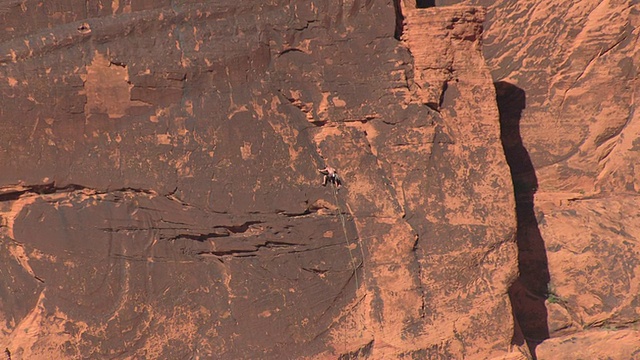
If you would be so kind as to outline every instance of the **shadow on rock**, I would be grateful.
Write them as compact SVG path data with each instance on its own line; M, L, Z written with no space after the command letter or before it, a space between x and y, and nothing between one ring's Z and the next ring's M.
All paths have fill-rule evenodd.
M516 201L517 225L517 239L519 270L519 277L509 289L509 294L516 323L513 340L513 344L522 345L525 341L534 359L536 359L535 349L541 342L549 337L545 300L548 296L548 286L550 279L546 251L534 210L534 195L538 186L534 168L527 150L523 145L520 133L520 121L522 112L526 106L526 95L524 90L508 82L495 82L495 87L500 120L501 138L504 151L511 173Z

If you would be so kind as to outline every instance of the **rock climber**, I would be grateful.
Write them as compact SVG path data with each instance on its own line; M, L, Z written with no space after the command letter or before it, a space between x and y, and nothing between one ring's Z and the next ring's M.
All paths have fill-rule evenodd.
M327 166L323 169L318 169L318 171L324 175L322 186L326 186L327 182L331 182L331 183L335 184L338 189L341 187L341 181L335 169L329 166Z

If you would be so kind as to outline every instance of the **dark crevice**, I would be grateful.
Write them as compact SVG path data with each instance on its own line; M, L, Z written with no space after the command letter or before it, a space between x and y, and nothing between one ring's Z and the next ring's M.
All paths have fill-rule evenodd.
M295 243L279 241L267 241L263 244L260 244L256 245L257 250L258 249L263 248L285 248L299 246L304 246L304 244L299 243Z
M438 103L432 102L428 102L424 104L435 111L440 112L440 110L443 106L444 101L446 92L448 88L448 82L445 81L442 86L439 99L438 98Z
M256 256L255 252L257 251L252 249L250 250L238 250L216 251L201 251L196 253L196 255L204 255L225 256L248 257L254 257Z
M316 127L322 127L327 124L327 122L322 120L313 120L315 121L310 121L308 122L312 124Z
M129 232L140 231L161 231L172 230L174 231L179 230L183 230L187 231L192 229L189 227L143 227L132 225L131 226L115 227L111 227L97 228L98 230L111 233ZM182 237L182 234L177 237L171 239Z
M196 255L212 255L220 257L228 256L241 257L255 257L260 250L264 248L269 249L295 248L298 246L304 246L304 244L284 242L278 241L266 241L265 243L252 245L253 249L234 249L214 251L201 251L196 253Z
M306 54L303 50L296 48L288 48L284 50L283 50L277 54L279 55L277 56L281 56L288 53L293 52L299 52L305 54Z
M316 212L317 212L317 209L311 207L301 212L294 212L278 211L277 214L280 215L291 218L304 217Z
M438 105L432 102L429 102L425 104L426 106L435 111L439 112L439 108Z
M0 201L13 201L18 199L24 194L29 193L33 194L42 195L51 194L61 192L71 192L85 189L85 187L78 185L72 184L62 187L57 187L53 182L48 184L32 185L27 186L23 187L19 190L9 191L0 195Z
M508 82L495 82L495 88L500 121L501 140L507 162L510 168L516 202L517 228L517 237L519 276L509 289L509 294L515 320L513 343L519 345L527 344L533 358L536 359L535 348L543 341L549 338L549 330L547 320L547 309L545 303L548 293L550 278L546 249L538 225L534 209L534 196L538 186L535 170L527 150L523 144L520 132L520 123L522 112L526 106L526 95L524 90Z
M17 191L13 191L1 194L0 195L0 202L10 201L14 201L19 199L22 195L28 191L29 190L19 190Z
M317 274L321 275L326 273L330 271L327 269L322 269L310 268L302 267L302 270L305 271L315 274Z
M111 62L110 60L110 65L112 65L120 67L126 68L126 64L121 61L116 60L112 60Z
M261 221L249 221L237 226L218 226L228 230L232 233L242 233L246 232L251 225L260 224L264 223Z
M197 234L179 234L175 236L166 240L188 239L193 240L200 242L204 242L212 238L228 237L234 234L245 233L252 225L264 223L261 221L247 221L240 225L222 225L216 226L212 228L213 232Z
M309 123L313 124L316 127L320 127L326 124L326 120L320 120L315 116L313 116L314 112L313 107L309 107L305 104L299 99L289 96L285 94L284 90L278 89L277 91L292 105L302 112ZM311 116L308 115L311 114Z
M185 225L183 226L177 226L157 227L159 226L143 227L134 225L118 227L112 227L98 228L99 230L112 233L143 231L184 231L173 236L167 237L160 233L160 240L171 241L181 239L186 239L203 242L213 238L229 237L235 234L244 234L252 225L264 223L261 221L248 221L238 225L219 225L209 228L207 233L203 232L198 233L186 223L166 221L161 219L160 221L172 225ZM193 233L186 233L190 231L194 231Z
M374 340L371 340L370 342L363 346L351 352L343 354L339 356L338 360L353 360L367 358L371 353L374 344Z
M394 37L397 40L401 40L404 28L404 17L402 13L401 0L393 0L396 18Z
M340 120L344 123L349 123L360 122L361 124L365 124L372 120L376 119L380 116L376 115L364 115L366 116L355 118L346 118L342 120Z
M62 186L56 185L56 182L45 184L23 186L19 189L10 191L0 194L0 202L5 201L13 201L19 199L22 195L27 194L44 195L60 193L69 193L88 190L96 194L116 193L121 192L126 193L130 192L137 193L141 193L149 195L155 195L154 190L133 188L128 187L115 189L100 190L91 188L77 184L69 184Z
M194 240L199 242L203 242L208 240L212 238L224 237L228 237L230 235L227 233L221 233L211 232L213 233L199 234L181 234L177 236L168 239L166 240L173 241L171 240L185 239Z
M436 5L435 0L416 0L416 8L426 8L435 7Z

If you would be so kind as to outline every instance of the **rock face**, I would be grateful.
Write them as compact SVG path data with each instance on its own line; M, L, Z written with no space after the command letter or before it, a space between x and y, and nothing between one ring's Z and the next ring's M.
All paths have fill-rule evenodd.
M418 359L637 358L639 351L637 323L640 316L639 190L637 88L639 5L632 1L576 0L560 4L525 0L427 1L329 0L250 2L238 1L26 1L0 3L0 216L0 343L14 359L85 358ZM321 185L320 167L335 166L344 186Z
M512 349L513 321L507 290L516 275L515 215L507 164L500 145L498 113L491 76L481 53L483 9L471 7L419 9L377 1L319 1L248 4L243 2L59 2L26 1L1 5L0 61L3 129L1 136L2 263L1 338L14 358L357 358L481 358L506 356ZM317 167L336 166L344 182L342 189L321 186ZM405 21L397 35L396 20L401 14Z
M578 358L599 359L636 359L640 354L638 342L640 331L628 329L614 330L608 330L598 330L584 331L573 335L557 337L544 341L537 349L538 358L543 359L574 359Z
M471 3L488 6L484 53L496 84L506 155L511 167L518 204L518 235L520 275L511 292L515 311L526 340L532 348L547 338L540 346L539 358L605 358L622 359L637 358L640 351L637 328L640 317L640 253L638 221L638 197L640 178L636 169L639 158L638 143L640 121L637 110L638 66L640 61L639 26L640 5L633 1L580 1L542 3L534 1L475 1Z

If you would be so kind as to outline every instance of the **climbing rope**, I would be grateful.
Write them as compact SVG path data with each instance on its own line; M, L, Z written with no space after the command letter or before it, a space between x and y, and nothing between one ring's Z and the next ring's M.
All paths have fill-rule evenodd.
M355 280L357 290L359 287L359 283L357 274L357 270L356 263L351 247L351 243L348 238L348 232L347 234L346 224L343 213L341 209L337 195L337 188L335 183L331 181L332 185L332 188L336 206L338 210L338 214L340 218L342 226L345 239L349 253L351 263Z
M346 223L337 194L338 190L335 183L331 181L332 185L332 191L334 196L335 204L338 210L338 214L341 222L346 245L348 249L356 286L356 292L359 288L359 282L357 272L358 267L351 248L351 243L349 240ZM348 312L351 313L352 310L356 308L366 296L366 292L352 307ZM361 240L358 236L359 245L362 257L362 265L364 262L365 257L362 245ZM356 359L360 359L360 352L354 353L348 352L342 355L348 355L350 359L354 354ZM347 328L342 329L345 331L344 338L344 347L347 348ZM362 320L361 324L367 329L365 318L363 313L360 313Z

